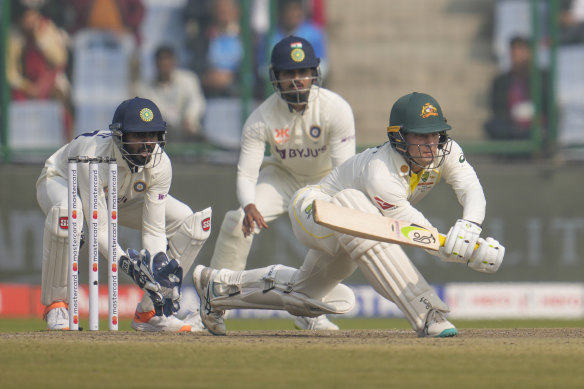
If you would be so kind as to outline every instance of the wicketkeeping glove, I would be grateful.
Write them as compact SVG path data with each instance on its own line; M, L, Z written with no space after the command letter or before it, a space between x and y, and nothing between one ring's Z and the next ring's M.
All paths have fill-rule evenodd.
M180 297L180 287L182 283L183 270L175 259L170 260L165 253L159 252L152 258L148 250L142 250L139 252L133 249L128 249L128 256L124 256L120 257L119 264L120 268L133 279L136 284L149 295L154 304L156 315L162 315L169 316L181 309L179 303Z
M163 307L163 312L165 316L169 316L177 312L180 308L179 301L181 297L180 289L182 284L183 270L179 262L175 259L171 259L163 252L159 252L153 257L151 266L154 278L160 286L160 292L165 299L165 303Z

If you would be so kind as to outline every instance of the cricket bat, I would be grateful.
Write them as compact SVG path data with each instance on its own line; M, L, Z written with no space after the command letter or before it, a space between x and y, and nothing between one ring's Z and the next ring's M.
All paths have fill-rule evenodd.
M313 200L313 216L316 223L327 227L333 230L354 236L373 240L416 247L437 251L445 242L445 236L439 233L435 227L426 227L405 221L363 212L353 209L344 207L322 200Z

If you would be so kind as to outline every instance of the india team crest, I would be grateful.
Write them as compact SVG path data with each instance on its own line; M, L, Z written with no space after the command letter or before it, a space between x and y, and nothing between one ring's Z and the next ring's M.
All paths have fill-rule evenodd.
M293 61L297 62L301 62L305 59L305 55L304 51L300 48L296 48L291 51L291 57Z
M151 109L147 108L143 108L140 112L139 114L141 119L145 122L149 122L153 120L154 116L154 115Z
M438 116L438 112L437 108L430 103L426 103L422 108L421 114L419 115L423 118L426 118L432 116Z
M315 125L313 126L311 126L309 130L309 135L312 139L316 141L317 140L320 138L322 132L320 127Z
M134 185L133 187L136 192L141 192L145 191L146 187L146 183L142 181L137 181Z

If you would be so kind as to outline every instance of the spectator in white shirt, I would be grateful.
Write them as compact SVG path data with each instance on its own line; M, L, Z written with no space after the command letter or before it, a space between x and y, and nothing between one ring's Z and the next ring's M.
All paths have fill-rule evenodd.
M152 81L139 83L135 87L135 94L148 98L155 102L162 112L167 123L168 133L168 138L174 141L202 141L201 120L204 113L206 104L198 76L191 71L177 68L176 63L176 56L172 46L162 45L155 51L156 73Z

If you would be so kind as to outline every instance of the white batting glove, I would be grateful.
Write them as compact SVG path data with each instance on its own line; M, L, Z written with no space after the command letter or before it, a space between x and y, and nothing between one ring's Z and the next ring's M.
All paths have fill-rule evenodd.
M505 251L505 246L500 245L498 241L489 237L486 239L478 239L479 246L472 256L468 263L469 267L476 271L486 273L495 273L502 263Z
M473 254L474 248L480 236L482 228L476 224L467 220L459 219L449 231L444 246L439 248L439 255L443 261L449 262L468 263Z

